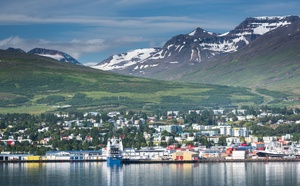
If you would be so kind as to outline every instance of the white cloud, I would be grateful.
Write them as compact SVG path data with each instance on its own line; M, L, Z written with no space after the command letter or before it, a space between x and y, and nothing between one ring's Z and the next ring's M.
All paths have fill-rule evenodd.
M44 40L36 40L24 39L17 36L13 36L15 37L11 37L1 40L0 41L0 49L6 49L10 47L16 48L20 48L27 52L32 49L37 47L38 48L42 48L58 50L69 54L73 57L77 59L83 54L92 53L98 53L104 50L118 46L125 46L131 43L139 42L144 40L141 38L128 37L120 38L116 38L109 41L101 39L80 40L76 39L70 41L64 42L55 42Z
M116 0L112 1L106 0L91 0L88 2L84 0L25 0L10 0L6 1L0 1L0 28L9 28L14 29L18 26L41 26L35 34L35 30L12 30L14 35L18 35L21 37L15 36L9 37L10 31L8 31L0 37L0 48L4 49L11 47L21 48L26 51L38 47L60 50L69 54L78 59L81 56L91 53L98 53L109 49L112 54L114 49L118 52L126 46L133 49L138 47L161 46L169 39L178 34L186 34L198 27L200 27L208 31L219 32L225 32L231 30L247 17L252 16L261 16L264 12L268 15L275 14L281 14L290 11L291 13L298 12L299 2L294 0L288 0L283 3L278 0L272 0L261 1L255 0L247 2L236 0L230 0L226 1L220 0L191 0L187 1L177 0ZM37 33L36 39L25 39L26 37L32 38ZM49 27L51 31L48 32Z

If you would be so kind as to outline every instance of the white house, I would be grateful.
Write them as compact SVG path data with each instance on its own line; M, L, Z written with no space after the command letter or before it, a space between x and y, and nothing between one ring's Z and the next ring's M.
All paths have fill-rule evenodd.
M232 145L233 144L237 144L241 143L240 140L240 138L236 137L228 137L227 139L226 137L226 142L228 146Z
M219 126L220 131L220 135L232 136L232 132L233 134L232 130L232 126L226 125L228 126Z

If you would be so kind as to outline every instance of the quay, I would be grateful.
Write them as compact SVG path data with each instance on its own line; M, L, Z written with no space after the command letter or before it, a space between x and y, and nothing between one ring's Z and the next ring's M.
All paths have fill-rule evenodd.
M300 158L289 158L291 159L285 158L276 158L270 159L266 158L262 159L229 159L213 158L209 159L203 158L204 159L192 160L150 160L140 159L142 160L133 159L135 160L127 159L122 160L122 164L174 164L195 163L228 163L243 162L247 163L248 162L266 162L264 163L273 162L300 162ZM87 162L105 162L108 160L102 159L97 159L77 160L44 160L40 159L42 160L0 160L0 163L66 163Z

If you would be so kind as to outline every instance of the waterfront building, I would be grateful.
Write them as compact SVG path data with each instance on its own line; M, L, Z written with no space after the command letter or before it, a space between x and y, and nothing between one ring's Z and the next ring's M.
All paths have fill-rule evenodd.
M208 158L217 157L221 157L221 153L220 150L216 149L207 149L203 150L200 150L199 155L200 158Z
M231 157L226 157L226 159L238 160L242 160L246 159L246 151L242 150L234 150L233 152L232 150L232 154Z
M172 155L172 160L181 160L185 161L198 160L199 154L195 152L189 151L176 151L178 152L174 152Z

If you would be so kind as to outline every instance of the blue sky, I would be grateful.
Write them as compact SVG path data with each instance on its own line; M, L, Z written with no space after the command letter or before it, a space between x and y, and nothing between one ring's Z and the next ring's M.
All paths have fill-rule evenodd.
M188 33L198 27L200 27L208 31L223 33L233 29L247 17L266 16L299 15L300 0L287 0L283 1L275 0L254 0L250 1L244 0L155 0L65 0L10 0L0 2L0 49L5 49L9 47L21 48L27 52L31 49L38 47L60 50L69 54L84 64L91 63L98 63L113 54L125 52L132 49L154 47L162 47L165 42L175 35Z

